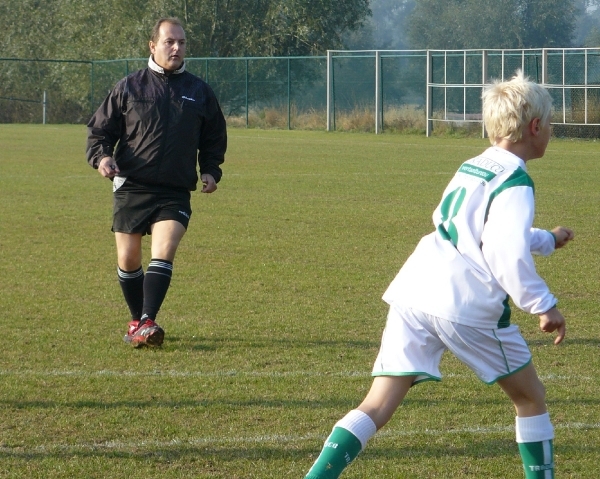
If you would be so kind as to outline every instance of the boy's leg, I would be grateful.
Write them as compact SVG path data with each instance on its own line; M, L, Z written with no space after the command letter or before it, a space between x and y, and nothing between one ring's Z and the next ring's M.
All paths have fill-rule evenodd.
M497 382L513 402L517 413L516 424L516 437L523 463L526 479L554 479L553 443L554 433L545 404L545 389L538 377L533 364L531 363L525 368L514 374Z
M331 434L326 440L323 448L319 456L304 479L337 479L345 468L365 447L367 442L391 417L412 385L415 376L379 376L374 379L371 389L359 407L351 411L335 425Z

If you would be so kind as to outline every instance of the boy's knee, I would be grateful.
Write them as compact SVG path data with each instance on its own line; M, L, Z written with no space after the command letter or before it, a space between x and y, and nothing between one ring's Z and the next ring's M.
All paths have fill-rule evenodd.
M532 385L531 389L523 391L524 394L511 398L515 407L518 416L522 417L535 416L547 413L547 410L545 400L545 387L540 383L536 385Z

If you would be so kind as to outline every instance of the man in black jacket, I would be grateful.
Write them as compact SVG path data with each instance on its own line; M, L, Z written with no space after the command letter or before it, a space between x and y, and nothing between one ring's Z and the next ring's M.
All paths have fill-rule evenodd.
M149 44L151 54L147 68L131 74L118 82L88 123L87 159L90 165L98 170L101 175L113 181L114 203L112 228L116 239L119 281L132 318L125 341L135 347L163 345L164 331L155 321L170 284L176 250L186 231L191 214L190 193L197 187L199 166L203 193L214 193L222 174L220 166L223 162L227 144L226 123L214 93L205 82L185 70L186 37L181 22L175 18L162 18L155 24ZM144 275L142 266L142 237L151 233L151 260Z

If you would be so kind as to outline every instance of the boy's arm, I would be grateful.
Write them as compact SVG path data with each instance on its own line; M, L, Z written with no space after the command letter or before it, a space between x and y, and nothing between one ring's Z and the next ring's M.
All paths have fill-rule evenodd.
M506 293L510 296L517 307L530 314L540 315L547 312L556 305L557 301L542 278L537 273L531 251L531 231L534 214L533 190L526 186L518 186L506 189L496 196L491 205L482 237L482 251L492 274Z
M559 226L550 231L536 228L531 228L530 248L531 253L536 255L547 256L551 254L556 248L560 248L575 237L573 231L567 228Z

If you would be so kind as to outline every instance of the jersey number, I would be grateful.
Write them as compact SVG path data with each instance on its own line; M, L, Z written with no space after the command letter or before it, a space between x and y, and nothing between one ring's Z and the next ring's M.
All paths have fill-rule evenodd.
M442 223L437 226L438 230L442 237L452 242L455 248L458 242L458 232L453 222L453 218L458 214L466 195L466 188L462 187L459 187L447 195L442 202L440 208Z

